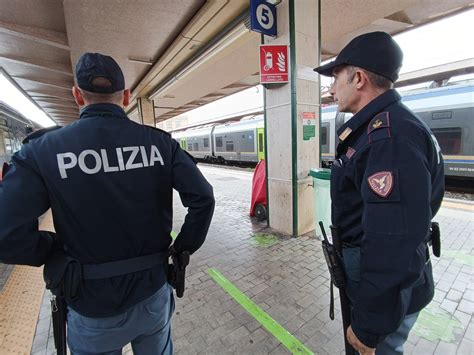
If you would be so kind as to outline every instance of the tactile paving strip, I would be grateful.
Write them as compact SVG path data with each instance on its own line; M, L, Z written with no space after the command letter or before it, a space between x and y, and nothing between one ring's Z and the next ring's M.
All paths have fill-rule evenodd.
M0 355L21 354L30 354L38 316L44 291L44 283L42 273L42 268L23 266L16 266L10 276L0 295Z
M42 272L43 268L26 266L15 266L3 288L0 293L0 355L11 355L15 354L30 355L39 313L45 289ZM40 230L54 230L50 211L40 218Z

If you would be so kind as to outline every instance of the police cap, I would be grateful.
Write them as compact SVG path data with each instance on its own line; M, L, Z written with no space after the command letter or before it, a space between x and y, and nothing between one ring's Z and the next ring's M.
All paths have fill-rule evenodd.
M399 46L388 33L382 32L371 32L359 36L350 41L341 51L334 61L316 68L313 70L325 76L332 76L334 68L341 65L353 65L367 70L380 75L394 82L398 79L398 74L402 64L403 56L403 52Z
M84 53L79 59L76 65L75 73L78 86L82 89L90 92L108 94L124 90L125 88L125 82L123 73L119 65L112 57L100 54L101 53ZM107 79L110 83L110 85L93 85L93 79L100 77Z

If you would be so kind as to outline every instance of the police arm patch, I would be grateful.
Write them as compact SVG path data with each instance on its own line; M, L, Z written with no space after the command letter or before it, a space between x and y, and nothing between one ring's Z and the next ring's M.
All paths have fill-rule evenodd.
M368 177L368 182L369 186L374 193L383 198L387 198L390 194L392 190L394 185L393 176L392 172L388 171L382 171L374 174Z

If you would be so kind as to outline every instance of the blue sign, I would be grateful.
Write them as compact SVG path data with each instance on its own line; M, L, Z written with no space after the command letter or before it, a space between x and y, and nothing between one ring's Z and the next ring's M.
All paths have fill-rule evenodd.
M277 35L277 27L276 6L272 4L268 3L264 0L251 0L250 4L251 30L261 33L265 35L276 37Z

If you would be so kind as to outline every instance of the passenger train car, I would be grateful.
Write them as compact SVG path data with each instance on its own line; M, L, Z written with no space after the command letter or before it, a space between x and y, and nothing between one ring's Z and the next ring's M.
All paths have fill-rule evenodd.
M402 92L402 101L420 117L431 129L439 144L445 160L445 172L447 176L456 177L467 177L474 178L474 81L462 84L450 85L432 89L424 89L406 92ZM172 135L180 142L181 147L197 158L217 162L257 162L264 157L264 127L263 114L235 123L216 125L183 131ZM333 162L336 143L336 130L352 115L337 112L337 106L333 105L322 108L320 137L323 165L328 166Z
M227 161L232 162L257 162L264 158L264 126L263 115L258 115L249 119L234 123L208 126L176 133L172 135L180 144L182 148L186 150L196 158L212 162L216 162L223 163Z

